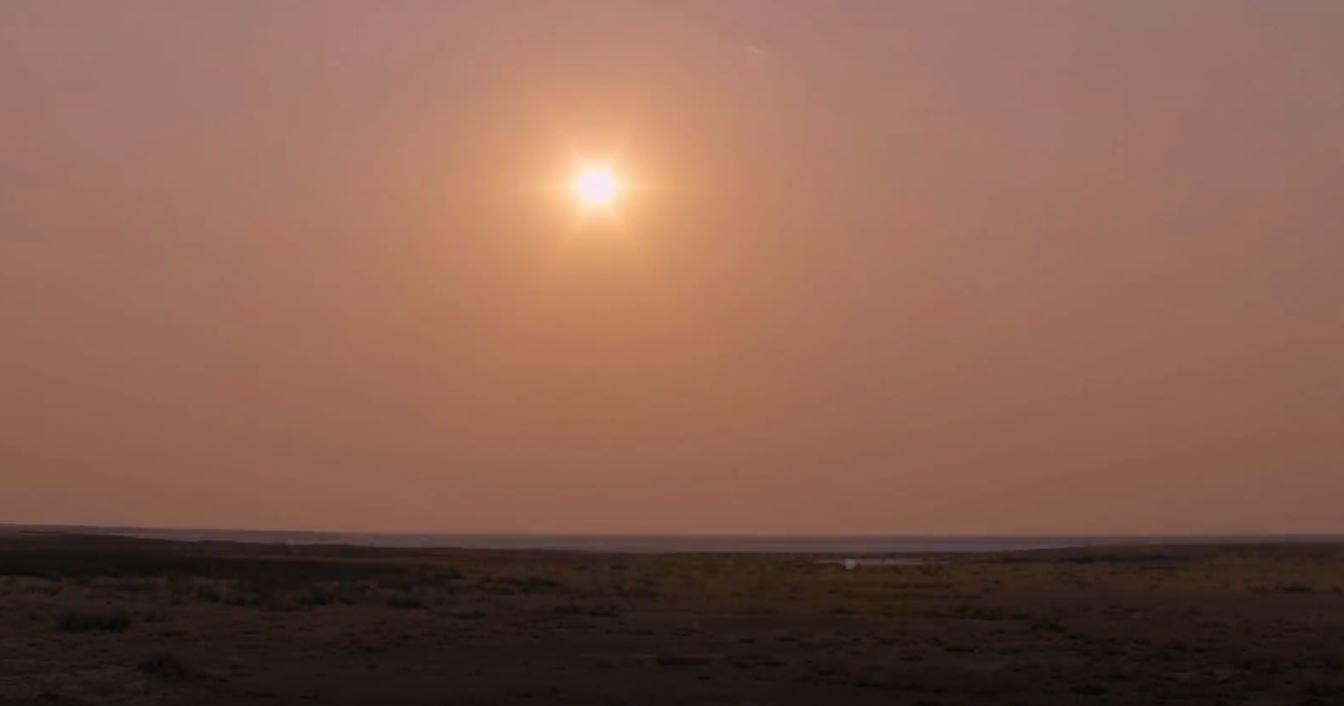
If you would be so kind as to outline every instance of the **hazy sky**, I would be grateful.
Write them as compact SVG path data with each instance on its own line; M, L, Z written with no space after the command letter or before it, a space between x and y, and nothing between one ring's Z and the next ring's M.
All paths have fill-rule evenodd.
M715 532L1080 532L1344 531L1344 2L1195 0L1019 2L186 2L0 1L0 521L377 530ZM577 155L618 159L633 190L613 217L579 219L561 189Z

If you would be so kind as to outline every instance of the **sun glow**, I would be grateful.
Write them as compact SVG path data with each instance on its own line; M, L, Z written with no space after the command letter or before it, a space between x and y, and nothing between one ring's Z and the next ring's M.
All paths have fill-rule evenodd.
M581 205L588 208L611 208L624 190L624 183L613 170L604 166L585 166L579 170L572 184L573 193Z

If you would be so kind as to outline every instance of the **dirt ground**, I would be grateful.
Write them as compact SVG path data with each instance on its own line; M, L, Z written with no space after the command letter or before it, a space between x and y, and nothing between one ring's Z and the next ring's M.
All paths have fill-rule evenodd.
M1295 545L1107 548L925 558L923 565L866 566L853 571L808 555L606 555L577 553L398 550L162 541L10 532L0 534L0 704L688 704L909 704L954 706L960 704L1280 704L1326 706L1344 705L1344 545Z

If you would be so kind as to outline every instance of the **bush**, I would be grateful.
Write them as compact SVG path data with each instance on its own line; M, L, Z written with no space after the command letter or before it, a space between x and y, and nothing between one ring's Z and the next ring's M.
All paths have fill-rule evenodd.
M196 672L188 666L175 655L171 653L165 652L150 658L138 665L138 669L143 672L172 680L185 680L194 677Z
M1028 620L1028 627L1035 632L1050 633L1060 633L1065 631L1065 627L1060 619L1050 616L1038 616Z
M1021 613L997 607L972 604L963 602L955 606L949 613L950 617L973 620L993 621L1010 620L1019 620L1025 617Z
M528 594L562 591L565 587L562 583L548 578L540 577L531 577L519 578L508 577L494 579L494 583L509 587L518 592Z
M421 601L413 597L407 596L395 596L386 601L387 606L392 608L407 609L420 609L424 607Z
M120 611L102 611L90 609L69 609L62 614L59 624L60 630L64 632L80 633L95 632L123 632L130 626L131 620L127 613Z

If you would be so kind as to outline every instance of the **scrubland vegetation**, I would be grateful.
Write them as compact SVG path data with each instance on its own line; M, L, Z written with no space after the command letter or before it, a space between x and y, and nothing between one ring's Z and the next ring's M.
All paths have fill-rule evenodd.
M180 543L105 537L0 533L0 703L113 704L369 703L458 704L817 704L1287 704L1320 706L1344 703L1344 547L1329 545L1121 548L931 557L923 564L866 567L853 571L806 556L732 555L620 555L299 547L226 543Z

